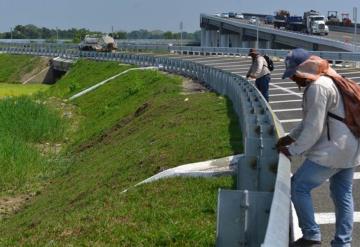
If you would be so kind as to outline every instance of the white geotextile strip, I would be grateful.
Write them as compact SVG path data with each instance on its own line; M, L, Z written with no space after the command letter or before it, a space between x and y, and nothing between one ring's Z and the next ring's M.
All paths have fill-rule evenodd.
M231 156L223 158L206 161L194 163L183 165L163 171L135 185L134 187L142 184L149 183L162 179L166 178L182 176L185 177L209 177L225 175L230 175L235 174L237 168L237 164L241 157L243 157L243 153L239 155ZM127 189L122 192L125 192L129 189Z
M141 68L132 68L122 72L103 81L102 81L99 83L76 94L69 98L69 100L72 100L84 95L94 90L110 81L114 79L131 71L138 70L155 70L159 68L157 67L143 67Z

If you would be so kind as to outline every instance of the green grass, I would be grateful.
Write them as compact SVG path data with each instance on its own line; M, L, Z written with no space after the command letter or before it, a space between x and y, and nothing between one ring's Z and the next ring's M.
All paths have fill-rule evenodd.
M55 84L52 86L51 93L52 96L67 98L87 88L127 69L131 68L131 66L119 66L119 64L114 62L98 62L90 60L81 60L76 63L68 73Z
M49 87L48 85L40 84L24 84L26 85L19 84L15 84L1 83L0 86L0 98L4 97L13 96L31 95L40 92L46 91Z
M18 188L34 180L38 177L44 176L49 169L47 159L41 155L34 145L49 142L62 141L64 134L65 126L57 111L51 110L42 104L37 103L28 97L17 97L4 99L0 101L0 134L1 138L0 147L0 192L12 188Z
M72 102L76 107L77 130L71 139L67 149L67 156L72 162L67 164L68 169L61 175L51 179L49 184L27 207L17 214L0 221L0 246L191 246L213 246L215 241L215 229L217 192L219 187L229 188L233 186L233 178L189 179L169 179L130 189L126 194L121 192L139 182L165 169L188 163L206 160L236 154L242 152L242 140L236 116L229 101L213 93L180 95L182 78L153 71L136 71L120 77L100 88ZM99 63L99 67L93 62L81 60L60 83L47 91L46 95L66 98L78 91L128 68L112 63Z
M41 58L39 57L27 55L16 55L4 54L0 54L0 83L6 83L13 82L18 83L24 75L34 70L36 66L40 65Z

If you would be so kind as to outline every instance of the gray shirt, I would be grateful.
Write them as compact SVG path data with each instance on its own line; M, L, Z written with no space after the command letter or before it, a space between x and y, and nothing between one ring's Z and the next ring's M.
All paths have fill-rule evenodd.
M268 69L268 65L264 57L259 55L258 55L254 61L253 61L251 66L247 74L248 75L252 77L257 79L262 77L265 75L270 74L270 70Z
M296 141L288 147L291 155L300 155L304 154L307 158L314 162L327 167L336 168L348 168L360 165L360 139L356 138L347 126L342 122L327 116L328 111L341 117L345 116L344 109L343 100L335 84L329 77L321 76L319 79L309 85L305 91L303 101L303 118L299 125L293 129L289 135ZM328 134L331 136L329 141Z

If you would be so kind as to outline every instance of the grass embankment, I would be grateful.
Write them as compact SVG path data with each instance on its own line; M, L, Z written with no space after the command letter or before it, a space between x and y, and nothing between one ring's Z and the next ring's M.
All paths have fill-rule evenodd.
M59 246L71 245L78 246L212 246L215 240L215 231L217 191L219 187L229 188L233 186L232 178L203 179L169 179L131 189L125 193L121 191L158 172L178 165L231 155L242 151L241 136L236 116L228 100L213 93L181 95L181 78L152 71L136 71L118 78L93 92L74 101L77 108L78 130L71 139L67 154L73 161L66 173L51 180L51 184L46 187L25 209L0 223L0 245ZM45 94L66 98L76 92L107 77L126 69L114 63L99 63L83 61L74 67L72 71Z
M31 84L27 85L17 84L0 83L0 99L4 97L13 96L31 95L35 94L39 92L46 91L49 87L48 85L40 84Z
M0 54L0 83L19 83L32 74L36 74L38 72L43 68L47 66L47 59L39 57L27 55L20 55Z
M0 192L16 188L20 188L26 184L30 184L46 174L52 170L48 161L50 157L48 153L41 155L38 148L36 147L47 142L53 142L62 141L65 129L65 125L57 112L48 108L44 105L36 102L27 97L19 97L17 98L8 98L0 101L0 134L1 138L0 145L0 169L1 173L0 178Z

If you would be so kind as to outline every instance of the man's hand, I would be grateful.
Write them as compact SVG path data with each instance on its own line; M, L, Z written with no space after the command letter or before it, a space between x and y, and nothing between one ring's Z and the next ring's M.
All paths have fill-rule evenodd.
M280 147L284 147L289 145L293 143L296 140L292 139L288 134L287 136L281 137L278 141L276 145L276 148L279 150Z
M291 160L291 155L287 147L286 146L282 146L278 148L277 149L279 153L280 153L280 152L284 154L286 157L287 155L287 158Z

